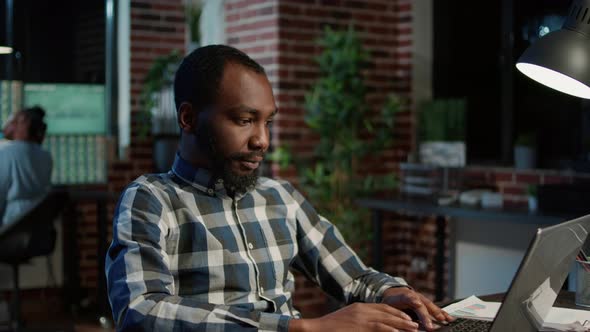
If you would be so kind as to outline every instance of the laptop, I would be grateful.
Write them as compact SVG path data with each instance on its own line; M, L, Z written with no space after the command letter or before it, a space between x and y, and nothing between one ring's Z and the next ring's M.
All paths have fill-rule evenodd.
M590 240L584 245L590 231L590 214L582 217L544 228L538 229L530 244L515 276L495 318L492 322L476 321L485 326L480 331L502 332L516 331L521 332L535 332L541 329L544 319L552 307L578 253L583 249L586 254L590 254ZM442 327L436 331L479 331L477 327L473 327L461 330L454 321L448 326ZM473 324L474 319L460 319L462 323Z

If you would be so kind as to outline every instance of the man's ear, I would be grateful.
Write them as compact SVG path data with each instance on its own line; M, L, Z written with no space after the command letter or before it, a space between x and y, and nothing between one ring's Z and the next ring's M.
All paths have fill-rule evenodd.
M178 112L178 122L180 127L183 132L192 133L197 126L198 122L198 112L192 108L192 104L187 102L183 102L180 106Z

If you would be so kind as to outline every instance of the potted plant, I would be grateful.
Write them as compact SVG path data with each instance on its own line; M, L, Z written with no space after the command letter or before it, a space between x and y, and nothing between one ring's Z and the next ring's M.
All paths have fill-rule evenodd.
M516 169L531 169L536 167L536 140L535 135L531 132L526 132L528 133L523 133L517 136L515 143L514 150L514 160Z
M465 120L466 100L463 98L449 98L447 99L436 99L422 103L418 113L418 126L419 152L421 163L428 164L444 167L460 167L464 166L466 162L465 133Z
M173 50L167 55L157 57L147 73L141 95L141 104L143 109L142 113L143 117L142 121L143 125L140 129L140 134L146 135L150 133L154 140L153 155L154 163L156 171L161 172L167 171L173 162L178 143L180 131L177 121L176 109L174 101L173 84L174 75L182 57L178 50Z
M357 206L354 200L379 190L392 189L396 183L393 174L380 177L364 173L360 174L359 167L364 157L378 153L391 144L395 115L400 109L400 100L394 96L389 97L378 116L374 116L374 110L367 106L366 97L366 88L362 72L369 62L369 57L351 26L347 31L335 31L327 27L319 43L324 51L316 58L321 75L305 96L305 121L312 131L320 137L312 156L307 159L296 159L291 157L284 147L276 150L273 160L286 165L293 158L299 172L301 189L315 205L319 213L334 223L349 243L358 249L361 256L365 254L362 247L363 242L371 238L371 230L368 221L368 211Z

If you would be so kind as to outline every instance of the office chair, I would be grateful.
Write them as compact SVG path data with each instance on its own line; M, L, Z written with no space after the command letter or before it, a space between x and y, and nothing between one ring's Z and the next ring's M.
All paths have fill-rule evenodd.
M10 324L13 331L19 331L22 327L20 315L19 272L19 265L27 262L33 257L50 255L53 252L56 240L56 231L54 225L54 221L61 212L65 205L67 198L67 194L62 192L57 193L51 193L38 204L34 209L30 211L16 222L0 227L0 263L11 264L13 275L13 292Z

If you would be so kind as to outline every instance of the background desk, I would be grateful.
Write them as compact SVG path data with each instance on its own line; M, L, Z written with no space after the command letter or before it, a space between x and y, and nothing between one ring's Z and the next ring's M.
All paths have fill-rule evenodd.
M402 215L419 216L435 216L437 228L436 234L437 254L435 259L436 283L435 300L440 301L444 299L444 295L445 234L445 218L463 219L471 221L494 222L502 222L515 224L546 225L552 225L570 219L573 215L551 215L540 213L531 213L527 210L519 209L485 209L468 207L456 205L440 206L432 200L400 197L393 197L385 199L374 199L368 198L356 200L358 205L372 210L372 220L374 232L373 248L373 264L376 269L381 269L383 260L383 244L382 239L383 211L395 212Z
M82 203L92 203L96 204L97 258L97 269L98 273L97 288L97 310L101 316L110 317L110 309L106 295L106 279L104 271L105 257L108 245L108 226L112 221L108 216L108 204L115 204L120 194L107 191L106 189L102 190L73 186L56 186L53 191L60 192L64 192L68 194L70 202L64 217L65 230L64 239L64 276L65 302L67 306L73 306L77 307L80 303L79 292L80 291L79 262L79 257L77 257L78 246L77 237L77 224L79 220L79 216L76 210L77 206Z

